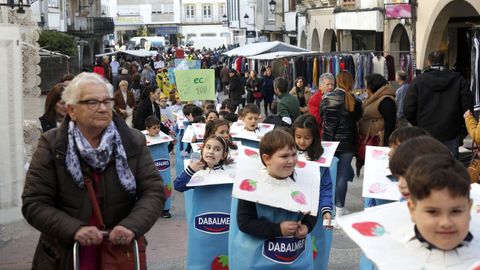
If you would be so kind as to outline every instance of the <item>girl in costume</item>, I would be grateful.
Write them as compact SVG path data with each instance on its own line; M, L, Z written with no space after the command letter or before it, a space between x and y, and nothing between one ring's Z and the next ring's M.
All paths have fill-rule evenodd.
M204 137L206 138L214 135L222 137L228 144L229 149L231 154L232 150L237 150L238 146L233 142L233 139L229 133L230 123L228 120L223 120L219 119L211 122L206 125L206 128Z
M201 152L201 156L200 160L192 160L185 170L175 179L174 188L178 191L183 192L193 188L191 202L190 213L187 213L188 219L188 242L187 269L193 270L214 269L228 269L228 235L230 224L230 216L232 185L234 178L234 167L230 165L232 161L229 157L229 149L228 144L223 137L217 136L211 136L205 139ZM197 184L205 180L210 180L210 183L203 185ZM193 185L195 181L195 186L187 186L189 183ZM212 181L214 179L219 181Z
M313 229L316 223L316 217L300 212L293 212L274 207L239 199L236 217L239 231L230 235L230 269L312 269L312 248L311 241L307 236ZM266 169L261 169L260 176L265 182L269 182L280 191L292 185L294 180L294 169L297 164L297 151L294 139L286 130L276 129L266 134L261 140L259 149L261 161ZM275 193L275 187L270 192Z
M317 222L321 222L324 226L316 226L311 234L312 238L313 251L314 269L327 269L332 239L332 232L326 230L331 230L333 227L331 223L332 217L332 181L329 168L321 167L321 178L320 195L319 214ZM298 151L299 159L304 159L312 161L318 161L323 153L323 148L321 144L320 133L315 117L309 114L305 114L298 117L294 122L292 126L292 131Z

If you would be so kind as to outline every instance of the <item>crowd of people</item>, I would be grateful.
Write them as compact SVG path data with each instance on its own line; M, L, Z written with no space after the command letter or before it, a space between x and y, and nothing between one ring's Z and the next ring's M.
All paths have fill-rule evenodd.
M363 100L353 94L354 77L347 71L341 71L335 76L327 72L319 77L319 89L313 93L301 76L292 83L282 77L273 78L271 66L260 71L252 70L242 75L222 62L216 53L205 52L201 67L215 69L217 96L226 96L225 100L183 102L174 84L169 81L168 72L164 67L155 71L152 59L137 62L127 58L113 59L105 57L99 60L92 73L65 76L47 95L44 114L39 118L44 133L28 170L23 197L23 213L28 222L42 232L33 263L35 267L49 269L68 269L72 259L71 246L77 240L82 247L81 269L99 269L99 244L106 241L101 230L109 230L107 239L116 245L127 245L134 238L141 238L153 225L158 217L171 218L170 209L164 209L165 193L162 181L149 153L142 131L146 129L149 136L156 136L160 131L176 139L168 146L173 158L190 158L192 147L182 142L185 129L178 126L178 117L186 117L184 125L204 123L206 128L201 155L176 171L175 189L183 193L193 187L186 186L194 175L204 170L215 174L233 163L231 157L238 147L229 132L232 125L240 122L248 134L258 134L260 123L276 125L273 130L263 135L254 148L259 149L259 158L265 169L265 179L292 181L299 157L305 155L306 160L318 161L323 153L322 141L340 142L334 154L338 161L337 174L331 176L322 170L318 219L308 213L300 214L246 200L239 200L235 219L240 233L235 236L250 243L284 237L304 239L319 225L330 231L334 226L333 220L350 213L346 206L348 183L361 173L367 146L390 146L390 170L402 196L399 200L406 200L415 226L415 240L425 243L428 248L446 251L455 249L465 242L473 241L468 227L471 203L469 195L470 178L464 166L458 162L458 149L466 135L464 125L475 142L480 142L479 127L473 116L473 100L464 77L444 67L444 53L435 51L428 56L428 68L408 85L404 71L396 73L397 90L380 73L365 76L366 96ZM267 269L278 269L274 261L251 259L261 256L258 249L235 241L235 251L244 255L233 254L231 269L250 269L267 263ZM103 229L93 213L84 186L85 178L91 178L95 186L96 196L101 202L105 223ZM449 221L451 215L457 215L461 225L448 222L434 226L455 231L455 237L437 238L430 222L437 222L438 216L447 216ZM313 261L301 259L292 264L290 269L308 269ZM392 202L365 197L365 208ZM424 213L427 202L429 208L442 209L431 215ZM366 259L361 267L373 267ZM456 214L450 213L450 207L458 207ZM351 164L355 157L356 172ZM337 178L333 189L332 178Z

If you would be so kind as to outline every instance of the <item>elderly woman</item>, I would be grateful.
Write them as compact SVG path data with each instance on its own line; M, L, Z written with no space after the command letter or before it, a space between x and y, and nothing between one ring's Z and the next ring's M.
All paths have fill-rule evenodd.
M67 113L65 102L61 98L63 92L66 86L62 83L58 83L50 90L46 98L45 105L45 111L43 115L39 119L43 132L45 132L49 130L57 127L63 120Z
M132 239L141 237L154 225L164 207L165 196L161 178L153 162L143 134L126 126L125 122L112 111L114 102L103 77L93 73L80 73L68 86L62 96L67 105L68 114L60 127L42 135L28 171L22 197L23 201L22 212L27 221L42 233L32 263L32 269L73 269L72 248L74 242L78 241L81 246L80 251L81 269L99 269L99 245L105 240L99 228L99 223L92 213L92 207L84 183L84 176L88 176L94 184L101 211L108 235L108 240L115 245L125 245L131 243Z
M132 119L133 111L136 105L134 93L128 89L128 83L125 79L119 82L119 91L116 91L114 95L114 109L118 114L121 118L125 120L128 126L132 127Z

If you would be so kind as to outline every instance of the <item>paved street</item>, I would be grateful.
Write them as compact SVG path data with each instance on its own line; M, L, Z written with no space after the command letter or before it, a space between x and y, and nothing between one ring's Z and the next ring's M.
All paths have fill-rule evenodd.
M182 193L174 192L174 200L172 206L171 212L173 216L172 219L159 219L155 225L149 232L147 236L149 243L147 257L149 269L185 269L186 244L187 240L183 197ZM4 242L0 241L0 269L30 269L32 259L35 247L38 239L39 233L32 229L31 232L27 233L25 237ZM358 261L360 254L359 248L340 230L335 230L332 251L331 249L330 265L329 269L335 270L346 269L356 269L358 266ZM350 183L347 198L347 208L352 211L359 211L362 209L361 190L362 181L356 177L352 183ZM26 100L24 119L33 119L41 114L45 97L38 98L30 98ZM175 168L174 163L171 168Z

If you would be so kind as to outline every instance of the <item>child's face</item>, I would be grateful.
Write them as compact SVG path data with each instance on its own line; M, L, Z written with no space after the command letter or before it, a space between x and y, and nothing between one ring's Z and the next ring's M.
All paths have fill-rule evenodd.
M147 130L149 136L157 136L159 134L160 130L160 125L154 125L145 129Z
M215 113L211 113L209 114L208 115L206 120L207 124L209 122L211 122L218 119L217 115Z
M167 106L167 99L165 98L160 98L159 101L159 105L163 107Z
M245 124L245 129L251 131L255 131L253 130L257 129L259 121L259 114L252 113L248 113L244 116L243 120Z
M229 127L228 125L221 125L223 126L219 126L215 131L215 136L219 136L224 138L227 142L228 141L230 140Z
M469 230L470 214L470 210L473 202L468 198L460 196L452 197L447 188L440 190L432 190L430 196L421 200L416 201L415 203L411 200L407 201L412 220L416 225L421 235L430 243L442 250L451 250L455 248L464 240L467 235Z
M304 151L308 149L313 142L313 138L311 130L307 128L296 128L295 131L295 142L299 150Z
M207 166L211 168L218 164L218 163L226 157L226 154L223 147L222 143L215 139L209 139L204 145L202 151L202 156L203 160L207 163Z
M407 182L404 176L399 176L398 179L398 187L401 194L405 199L410 199L410 193L407 184Z
M266 166L268 172L270 176L281 179L289 177L293 172L295 167L298 160L297 155L297 150L293 148L288 148L290 147L286 146L285 147L277 151L272 155L270 156L266 154L262 154L262 158Z

